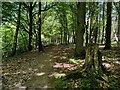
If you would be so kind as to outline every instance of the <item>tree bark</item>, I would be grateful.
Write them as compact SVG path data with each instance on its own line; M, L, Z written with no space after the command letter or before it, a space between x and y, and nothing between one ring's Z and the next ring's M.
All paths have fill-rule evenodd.
M103 49L110 49L111 47L111 18L112 6L112 2L107 2L107 19L106 30L106 34L105 38L106 38L105 44L105 48Z
M32 15L33 7L32 6L32 2L30 2L29 13L29 18L30 22L28 23L30 24L29 27L29 41L28 50L31 51L32 49L32 18L33 20Z
M64 44L67 45L68 43L67 38L68 40L68 25L67 20L66 11L63 11L63 15L64 21L63 19L64 23Z
M86 47L88 43L88 28L86 28Z
M76 41L75 39L76 43L75 54L77 56L82 56L83 54L82 55L83 51L83 48L84 38L83 38L85 30L85 25L86 27L85 22L85 15L86 7L85 9L86 5L86 2L78 2L77 9L77 29L75 35L76 33Z
M92 71L95 71L95 73L99 73L97 72L100 71L103 69L102 62L102 57L100 52L98 48L98 45L94 43L89 43L86 48L86 54L84 67L85 71L89 72L87 73L92 73Z
M39 2L39 9L38 16L39 22L38 26L39 24L38 28L39 26L38 33L39 40L38 44L38 48L39 52L43 50L42 46L41 35L41 2Z
M62 44L63 40L63 38L62 40L63 36L63 32L61 27L60 30L60 42L62 46L63 42Z
M95 40L94 38L95 41L93 42L97 43L97 39L98 31L98 25L95 29Z
M119 0L119 4L118 15L118 40L120 43L120 2Z
M102 38L101 43L103 44L104 37L104 33L105 25L104 27L105 21L104 19L105 15L105 2L103 2L103 17L102 15L103 26L102 31L103 29L102 34Z
M94 32L94 38L96 38L94 39L94 43L97 43L97 38L98 38L98 42L100 38L100 29L99 29L99 25L98 25L100 21L99 17L101 17L97 14L97 16L96 16L95 32ZM99 30L99 38L98 38L98 30ZM95 4L97 5L97 9L98 9L98 3ZM98 43L99 43L99 42Z
M20 1L19 5L18 14L17 21L16 32L15 30L14 41L13 46L11 54L8 55L10 56L14 56L16 52L17 42L18 37L18 33L20 26L20 19L21 15L19 14L21 14L21 10L19 9L21 9L21 5L22 5Z

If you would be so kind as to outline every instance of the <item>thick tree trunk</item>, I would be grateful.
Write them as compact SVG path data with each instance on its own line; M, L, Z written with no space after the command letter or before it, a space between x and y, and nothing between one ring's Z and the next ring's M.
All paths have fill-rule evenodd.
M39 22L38 26L39 24L38 28L39 26L38 34L39 40L38 44L38 48L39 52L43 50L42 46L41 35L41 2L39 2L39 9L38 16Z
M81 56L79 57L83 56L83 46L84 38L83 38L85 30L85 25L86 27L85 22L85 15L86 7L85 9L86 5L86 2L78 2L77 9L78 13L77 11L77 29L75 35L76 33L76 38L75 42L76 40L76 45L75 52L76 56Z
M18 33L20 25L20 18L21 14L20 16L21 10L20 12L21 7L21 3L19 3L18 15L17 20L17 25L14 37L14 41L12 51L9 55L10 56L14 56L16 52L17 42L18 37Z
M112 6L112 2L107 2L107 21L106 30L106 34L105 38L106 38L105 44L105 48L103 49L110 49L111 47L111 18Z
M86 54L84 67L85 71L89 72L87 73L92 73L92 71L95 71L95 73L99 73L97 72L100 71L103 69L102 62L102 57L100 51L98 49L98 45L94 43L89 43L86 48Z
M29 15L30 22L28 23L30 23L29 28L29 41L28 50L31 51L32 49L32 21L33 17L32 19L32 13L33 7L32 6L32 2L30 2Z

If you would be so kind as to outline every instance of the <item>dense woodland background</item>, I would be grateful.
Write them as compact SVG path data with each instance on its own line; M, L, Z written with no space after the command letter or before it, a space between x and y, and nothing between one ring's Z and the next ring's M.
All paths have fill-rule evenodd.
M80 2L77 6L77 3L59 3L61 2L53 3L39 3L39 4L35 2L28 3L24 3L20 2L22 3L3 3L2 6L3 10L2 11L2 41L3 47L2 49L4 54L2 55L6 55L9 51L9 56L11 53L12 57L14 55L16 51L20 52L30 51L33 49L38 49L38 47L40 52L42 49L42 45L56 44L56 45L60 44L64 44L75 43L75 36L77 37L77 35L81 41L77 40L76 39L76 43L79 42L85 46L86 44L90 42L90 40L95 42L96 43L101 44L105 44L107 48L111 48L109 44L113 44L118 42L120 39L119 35L120 31L119 27L119 3L115 3L115 1L111 6L110 2L107 6L107 3L90 2L84 3L86 5L80 6ZM79 26L77 27L78 22L79 24L80 22ZM85 38L84 39L83 41L81 37ZM81 29L81 30L77 30L78 28ZM75 35L75 30L77 32ZM96 40L91 40L93 38ZM82 28L86 29L82 30ZM11 50L12 47L12 52Z
M19 63L25 63L25 62L29 63L31 62L30 58L34 57L35 58L40 55L45 54L45 55L40 57L34 60L46 60L42 57L47 57L47 55L51 50L51 57L47 59L53 58L55 53L61 52L56 56L60 56L56 60L51 63L61 62L61 57L68 57L61 63L70 63L65 65L69 68L71 61L76 67L76 63L78 68L73 71L68 70L66 77L60 78L58 80L54 78L53 81L57 81L54 83L54 87L62 88L111 88L120 89L120 76L119 78L120 73L118 73L118 76L114 77L112 70L118 72L120 69L118 67L120 63L120 34L120 2L13 2L2 2L2 40L3 62L3 85L4 89L13 87L17 84L13 85L13 84L21 80L17 80L12 82L8 76L12 72L6 69L12 68L13 72L17 72L18 69L13 69L12 67L16 68ZM110 62L116 60L118 65L112 65L117 66L118 70L112 69L108 70L106 65L112 67L111 63L103 65L103 61ZM85 64L80 68L81 62L82 60ZM68 53L66 56L62 55L64 52ZM27 65L20 64L28 69L30 68L25 66ZM28 61L27 61L26 57L30 57ZM61 65L57 63L58 67ZM32 68L35 66L29 66ZM92 83L98 83L96 85ZM31 85L32 88L35 85ZM49 61L45 63L50 63ZM19 78L20 75L17 74ZM68 82L65 80L70 80ZM24 83L23 85L28 85ZM34 61L37 63L39 62ZM18 68L21 70L23 69ZM13 79L15 78L10 77ZM77 79L80 78L80 82L79 79ZM34 55L36 56L31 56Z

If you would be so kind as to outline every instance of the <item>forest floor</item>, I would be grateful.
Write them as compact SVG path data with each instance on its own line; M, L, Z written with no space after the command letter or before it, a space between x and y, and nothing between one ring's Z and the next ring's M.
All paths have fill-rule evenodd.
M65 76L65 73L74 69L77 67L81 67L83 65L84 61L85 60L80 60L82 61L78 64L72 64L68 61L74 56L74 49L73 45L65 46L62 45L58 46L51 46L45 47L43 52L37 52L35 51L27 52L17 56L9 58L7 58L2 62L3 64L2 68L3 70L3 90L9 90L7 89L14 90L19 90L20 87L23 90L24 90L27 88L54 88L54 86L52 83L51 79L50 79L52 76L57 77ZM120 82L120 50L113 48L115 49L109 50L102 50L103 58L103 64L107 69L108 70L112 72L112 73L117 79ZM64 74L63 72L64 70ZM120 85L120 83L118 84Z

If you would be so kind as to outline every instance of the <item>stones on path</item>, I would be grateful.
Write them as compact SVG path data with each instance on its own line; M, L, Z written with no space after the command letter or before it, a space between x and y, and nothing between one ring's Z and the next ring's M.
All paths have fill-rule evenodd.
M41 73L37 73L34 75L38 76L42 76L46 73L42 72Z
M57 63L52 67L55 68L63 68L63 67L62 63Z
M78 67L82 67L84 65L78 64L74 64L62 63L54 63L56 64L52 67L54 68L58 68L56 69L60 68L61 69L74 70Z
M50 75L48 76L50 77L54 76L56 78L60 78L66 76L66 74L64 73L59 73L55 72Z
M26 90L28 88L25 86L19 86L21 87L16 87L12 90Z

